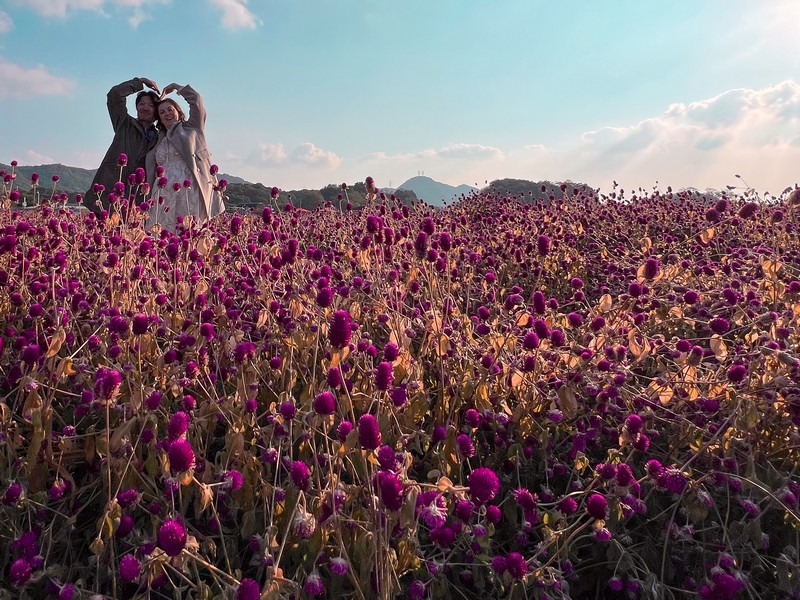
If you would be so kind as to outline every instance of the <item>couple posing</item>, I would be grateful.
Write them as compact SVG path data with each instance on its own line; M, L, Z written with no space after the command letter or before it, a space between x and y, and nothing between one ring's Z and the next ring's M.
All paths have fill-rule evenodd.
M86 206L96 212L107 206L107 197L118 181L127 184L129 175L143 167L151 190L152 200L146 227L156 224L172 231L176 230L178 217L192 216L196 224L202 224L225 210L215 171L213 172L204 132L206 113L202 98L191 86L172 83L160 91L156 83L146 78L135 78L111 88L107 96L107 105L114 132L114 138L85 197ZM167 96L176 91L190 106L188 119L176 101ZM136 92L136 118L128 114L125 98ZM119 154L128 155L127 165L120 167ZM101 194L97 192L98 185L106 190Z

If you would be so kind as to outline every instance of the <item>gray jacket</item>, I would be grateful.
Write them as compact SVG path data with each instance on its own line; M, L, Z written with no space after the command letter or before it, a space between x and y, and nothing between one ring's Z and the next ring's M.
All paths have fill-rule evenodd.
M107 96L107 106L114 132L114 138L96 173L91 186L84 196L84 204L95 212L108 207L107 199L117 181L122 181L127 184L128 175L140 167L144 169L147 152L156 146L159 134L153 125L146 130L139 121L128 113L126 102L127 96L143 90L145 86L141 78L135 78L112 87ZM101 184L106 187L101 197L101 205L97 201L97 195L93 190L94 184ZM121 179L118 161L120 153L126 154L128 158L127 166L122 168L122 175Z

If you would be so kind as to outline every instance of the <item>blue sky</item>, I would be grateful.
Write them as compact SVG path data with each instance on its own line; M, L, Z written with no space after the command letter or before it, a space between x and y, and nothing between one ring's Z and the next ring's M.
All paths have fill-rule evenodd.
M502 177L581 181L607 190L614 179L625 187L718 187L739 183L736 173L757 190L776 193L800 180L800 52L796 51L800 4L795 0L674 0L670 2L611 0L545 2L536 0L9 0L0 0L0 161L32 165L55 162L95 169L112 138L104 100L109 87L135 76L150 77L160 85L189 83L204 96L208 111L207 136L211 152L222 171L285 189L312 188L373 176L380 186L397 185L420 172L446 183L478 185Z

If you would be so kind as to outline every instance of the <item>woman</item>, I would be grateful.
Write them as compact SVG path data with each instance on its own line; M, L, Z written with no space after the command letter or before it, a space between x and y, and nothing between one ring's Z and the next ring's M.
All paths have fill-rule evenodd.
M212 167L204 133L206 114L201 96L193 88L172 83L164 88L162 98L157 107L158 116L163 132L156 147L148 153L146 171L149 177L154 201L149 211L148 227L157 224L166 229L176 230L179 217L191 217L199 225L225 211L215 172ZM190 108L188 120L174 99L163 97L176 90L188 103ZM156 176L162 170L157 167L163 168L163 176Z

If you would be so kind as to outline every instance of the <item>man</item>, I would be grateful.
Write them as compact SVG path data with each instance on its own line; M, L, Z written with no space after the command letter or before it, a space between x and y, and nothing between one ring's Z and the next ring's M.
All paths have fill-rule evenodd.
M156 145L158 138L158 132L155 126L157 118L157 104L159 100L159 89L155 82L146 78L135 78L112 87L107 96L107 105L114 132L114 138L95 176L91 186L84 196L84 204L96 214L108 206L108 195L114 191L114 184L121 180L127 187L128 175L145 166L146 153ZM135 104L137 114L135 118L128 113L126 102L127 97L138 91ZM128 161L120 161L120 154L126 155ZM99 186L103 186L103 191L99 194ZM145 86L151 90L146 92Z

